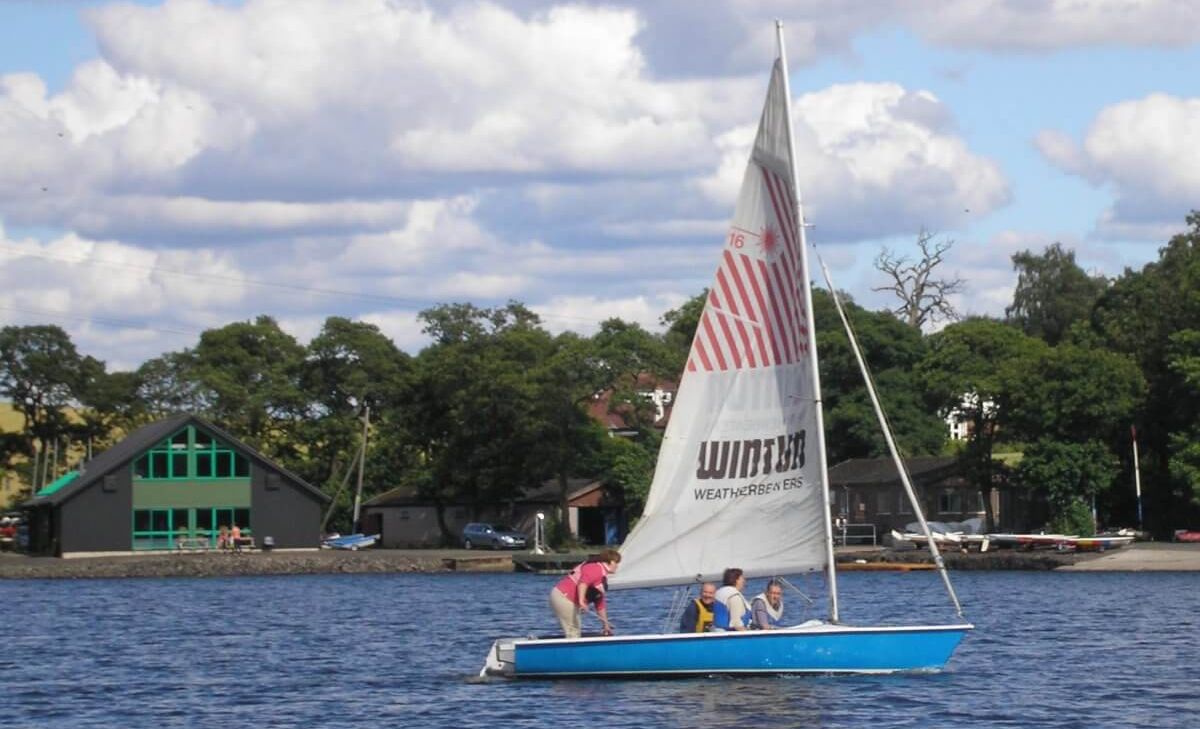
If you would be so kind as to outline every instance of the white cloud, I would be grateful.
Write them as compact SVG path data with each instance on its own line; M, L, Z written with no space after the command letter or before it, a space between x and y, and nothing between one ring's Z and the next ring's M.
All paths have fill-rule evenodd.
M10 304L18 306L28 302L40 305L54 305L55 310L84 315L128 314L134 311L139 317L159 313L167 309L188 310L194 308L222 307L237 303L245 293L241 272L229 257L209 251L173 250L152 251L113 241L96 241L69 234L44 244L34 240L0 240L0 259L6 263L0 270L0 296Z
M206 149L227 150L250 137L254 122L238 112L218 113L206 98L163 79L119 74L104 60L92 60L78 67L65 91L50 97L42 80L24 73L0 77L0 127L6 132L0 139L0 153L21 163L0 167L0 195L23 196L47 188L53 195L78 194L147 179L170 182L177 171Z
M1097 42L1102 15L1088 2L1078 23L1054 26L1065 4L963 3L965 9L883 0L725 0L698 10L691 0L595 5L526 0L507 10L499 2L394 0L169 0L157 6L113 3L87 12L102 55L78 66L66 86L52 93L34 74L0 75L0 219L38 232L42 241L3 241L24 255L0 254L0 304L58 308L75 316L84 349L122 362L186 345L153 332L197 330L268 312L304 340L332 313L370 320L410 352L425 343L415 311L452 298L488 305L522 297L554 327L587 330L611 315L657 327L658 317L707 285L745 164L775 43L771 18L784 14L793 66L834 53L853 54L851 40L864 29L905 22L940 43L1000 47L1039 22L1030 47ZM796 133L806 211L834 264L863 276L863 247L839 244L918 230L948 230L1006 204L1011 193L999 165L969 147L949 108L931 93L890 83L838 85L798 97ZM1132 161L1112 162L1086 144L1045 133L1038 143L1063 168L1110 185ZM982 259L962 265L1000 299L1003 269ZM120 337L88 318L102 316L134 322ZM1124 200L1111 225L1154 224L1125 213ZM51 256L112 260L117 267L53 260ZM1129 10L1146 19L1166 5L1147 2ZM1166 34L1184 37L1196 24Z
M170 197L138 195L94 197L87 211L72 211L66 214L67 222L77 229L96 235L119 232L133 227L140 230L183 231L189 236L229 233L262 235L333 229L350 230L380 228L403 223L409 218L414 205L403 201L369 201L339 200L301 203L266 200L228 201L185 196Z
M627 322L636 323L651 331L663 330L659 320L663 313L680 306L699 291L688 294L672 293L650 296L636 296L621 298L606 298L589 295L573 295L556 296L543 303L531 306L543 319L548 329L557 332L572 330L588 335L598 330L601 321L611 318L619 318Z
M1149 238L1163 241L1166 230L1177 231L1184 217L1200 197L1200 99L1175 97L1163 94L1153 94L1141 99L1126 101L1106 107L1098 113L1079 144L1061 132L1045 131L1036 138L1037 146L1046 159L1063 170L1112 189L1116 197L1114 204L1097 225L1101 235L1111 238Z
M352 237L339 257L338 265L344 269L364 272L405 271L441 256L462 251L494 248L498 243L471 218L477 201L468 195L452 199L419 201L407 207L403 226L382 233L357 235Z
M604 233L615 237L630 238L673 236L697 238L721 239L728 229L728 218L713 218L711 219L688 219L642 220L603 224L599 227Z
M1132 46L1179 46L1200 42L1200 6L1190 0L1050 0L1035 2L1027 0L957 0L951 3L937 2L899 5L905 9L906 21L930 41L950 46L999 50L1045 50L1094 45Z
M430 338L422 332L423 325L417 317L417 313L410 311L367 312L359 317L362 321L373 324L399 348L411 354L415 354L430 343Z
M524 171L561 167L577 169L629 169L631 159L645 169L690 165L690 152L704 143L704 123L694 114L703 96L674 92L671 85L646 80L643 57L634 42L640 23L633 9L561 5L524 18L494 3L463 4L440 15L424 3L390 3L379 0L252 0L237 8L217 6L201 0L174 0L154 9L120 4L94 10L90 16L105 57L126 76L161 78L247 114L264 132L285 133L305 126L302 120L340 108L348 123L390 140L398 164L411 169Z
M924 91L909 91L897 84L841 84L797 98L795 105L798 180L806 207L806 215L822 235L838 238L888 235L925 228L946 229L962 221L967 209L977 216L1007 203L1010 197L1007 181L996 163L971 152L964 140L952 133L948 110L931 94ZM699 188L719 203L730 205L740 185L755 126L744 126L724 134L718 142L724 153L716 173L697 182Z
M463 271L454 271L434 283L428 290L428 295L441 299L447 298L459 300L510 298L518 298L531 282L525 277L518 275Z

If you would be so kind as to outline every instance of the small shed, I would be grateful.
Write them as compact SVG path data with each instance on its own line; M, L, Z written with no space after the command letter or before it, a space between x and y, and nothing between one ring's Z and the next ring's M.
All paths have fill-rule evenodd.
M453 540L457 540L466 524L474 521L511 525L532 537L537 513L556 514L559 506L559 487L556 481L547 481L534 491L509 501L477 503L426 497L407 487L393 489L363 502L363 532L380 535L379 546L397 548L441 546L443 539L442 522ZM569 479L568 484L568 524L571 534L584 543L596 545L619 543L626 534L623 493L592 479Z
M220 529L237 525L244 536L255 538L260 546L268 536L276 549L319 548L322 507L330 501L330 497L213 424L193 414L181 414L141 427L113 446L47 486L22 505L29 525L29 552L62 556L171 550L185 544L196 547L215 546Z

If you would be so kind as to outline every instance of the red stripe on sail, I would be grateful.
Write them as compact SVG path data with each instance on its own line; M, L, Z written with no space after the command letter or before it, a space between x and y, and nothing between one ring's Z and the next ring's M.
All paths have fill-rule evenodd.
M783 209L781 191L776 187L777 177L763 167L764 182L776 220L783 234L784 242L780 252L775 255L770 267L775 276L774 285L768 277L768 292L772 294L773 304L777 306L777 316L779 320L779 335L785 343L786 362L795 362L799 355L799 342L789 324L793 319L791 301L794 297L794 288L786 285L787 278L780 280L777 266L780 259L787 254L794 243L793 232L789 225L790 221ZM780 302L774 302L774 295L777 291ZM793 358L793 351L797 356Z
M729 318L724 312L716 312L715 317L722 333L724 336L724 341L727 345L735 369L742 369L742 360L740 351L728 322Z
M797 338L799 352L803 353L807 351L808 343L804 291L801 267L790 255L787 260L788 268L788 280L792 281L794 286L795 318L793 325Z
M765 261L759 260L758 263L762 279L765 285L770 303L770 312L772 328L772 337L779 341L783 349L783 358L779 363L787 363L793 361L789 340L785 333L782 307L778 304L775 288L772 284Z
M715 332L710 321L709 311L705 311L702 315L701 322L707 335L707 339L713 350L719 369L723 371L728 368L723 355Z
M687 370L694 372L698 370L693 359L689 358L687 364Z
M732 260L727 250L725 251L726 264L719 268L717 272L717 282L722 292L723 297L727 303L740 339L748 366L752 368L757 366L750 339L743 322L740 318L741 314L729 283L727 279L733 278L736 286L740 287L740 281L737 280L736 267L732 266ZM730 272L726 276L726 270Z
M789 304L794 304L794 308L789 306L789 331L796 345L797 357L807 349L804 320L803 294L802 283L792 264L791 255L780 256L777 263L782 272L782 277L789 287L790 294L788 298Z
M792 326L794 319L790 292L794 293L794 286L789 286L781 265L781 260L776 260L770 264L770 269L774 277L775 286L780 293L781 307L781 330L789 347L789 363L797 361L799 357L799 344Z
M795 219L791 214L795 207L790 204L791 198L782 179L764 168L764 176L776 218L784 232L785 244L776 262L772 267L779 285L787 320L786 332L798 358L807 347L806 336L801 336L801 331L807 329L799 324L799 314L803 308L801 302L803 298L796 273L795 254L798 248L798 241L796 237Z
M713 338L710 344L720 354L726 355L724 360L732 360L732 367L739 370L742 365L741 351L738 343L729 325L729 318L726 313L726 307L719 295L720 285L716 285L709 291L707 313L715 324ZM722 369L727 369L729 362L723 364ZM718 279L722 271L718 268Z
M753 267L753 263L749 256L740 255L742 266L745 271L745 277L749 282L762 317L758 331L761 342L762 337L761 333L764 328L767 333L766 339L770 342L772 358L768 358L764 353L764 361L768 360L774 364L779 364L781 360L778 340L771 322L770 313L766 306L757 275Z
M798 239L795 223L793 216L794 206L787 189L788 187L780 177L764 168L764 174L774 210L781 229L784 234L786 243L785 250L790 249L797 245Z
M807 273L801 265L801 255L802 238L799 234L801 222L797 218L798 211L792 187L780 177L775 176L781 199L785 206L787 222L793 232L789 247L785 249L788 266L787 279L795 283L796 318L794 324L797 333L799 350L807 353L809 335L803 288L804 277Z
M699 358L704 371L713 371L713 366L705 350L704 341L704 333L698 330L694 337L693 346L693 351Z
M744 273L740 270L732 254L727 249L724 254L726 261L726 267L730 274L739 295L746 318L753 323L753 329L757 345L758 355L764 366L769 363L770 358L763 339L762 328L758 313L755 309L753 302L747 292ZM745 254L739 254L739 258L745 260ZM751 366L755 366L755 361L751 357Z

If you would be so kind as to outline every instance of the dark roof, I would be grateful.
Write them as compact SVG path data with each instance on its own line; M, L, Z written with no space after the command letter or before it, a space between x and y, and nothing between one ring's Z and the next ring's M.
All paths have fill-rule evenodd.
M414 488L409 485L395 488L371 498L362 503L364 507L411 506L433 505L436 500L419 495ZM559 488L557 480L548 480L537 488L515 499L515 503L548 503L557 504L559 500ZM570 478L568 482L568 501L601 486L600 482L594 479L580 478ZM446 506L457 506L464 503L454 499L445 499Z
M72 495L85 489L93 483L114 470L123 463L131 460L155 444L174 433L187 422L189 415L182 414L148 424L134 431L116 444L87 461L79 469L81 475L68 485L48 495L33 498L25 502L26 506L61 503Z
M523 502L545 502L558 504L560 497L560 486L557 479L550 479L543 482L538 488L524 494L518 501ZM599 481L589 478L567 478L567 489L568 501L603 485Z
M871 458L869 459L852 459L839 463L829 469L830 487L858 485L881 485L899 483L899 477L892 458ZM913 482L926 483L937 481L955 474L957 470L957 459L953 457L927 457L905 458L904 463Z
M325 503L332 501L329 496L225 431L197 415L184 413L145 425L131 433L119 442L81 465L79 477L53 493L27 500L22 506L58 505L88 488L96 482L187 425L196 425L210 432L221 440L233 445L249 457L270 469L277 471Z

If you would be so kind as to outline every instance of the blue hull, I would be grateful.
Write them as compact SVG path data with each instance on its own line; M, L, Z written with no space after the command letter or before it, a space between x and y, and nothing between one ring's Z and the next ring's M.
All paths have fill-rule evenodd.
M823 625L770 631L568 639L520 639L496 641L484 673L521 677L672 676L718 674L868 673L941 671L971 625L869 628Z

